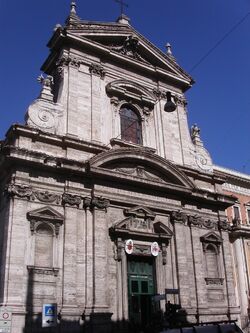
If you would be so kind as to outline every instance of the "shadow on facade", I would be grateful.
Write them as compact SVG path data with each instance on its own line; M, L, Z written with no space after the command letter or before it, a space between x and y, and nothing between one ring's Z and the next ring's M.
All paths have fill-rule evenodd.
M1 223L0 230L0 254L1 252L0 261L0 267L6 267L7 261L7 246L8 242L7 231L9 227L10 217L9 219L10 213L10 205L8 205L6 196L4 191L1 191L0 200L0 211L2 219L6 223ZM7 274L6 270L1 270L0 279L0 302L3 303L4 301L4 294L5 288L4 288L6 280L6 274Z
M94 313L90 315L89 320L83 321L80 318L79 321L58 320L57 327L49 328L42 328L42 315L41 313L35 316L31 313L27 314L26 325L22 333L157 333L161 332L164 328L175 328L187 325L186 314L184 310L181 314L179 312L178 318L171 317L170 321L163 312L159 313L152 318L152 322L148 325L146 327L142 327L131 322L125 320L121 321L111 321L111 314L103 313L94 314Z
M188 324L186 311L179 306L171 303L170 302L166 303L166 311L158 310L153 313L148 325L146 326L134 322L130 322L126 320L114 321L111 318L113 313L95 313L93 312L85 316L84 314L77 320L66 320L59 314L57 320L57 327L43 328L42 325L42 313L37 313L34 309L34 271L30 269L28 277L28 283L26 299L26 305L25 326L22 333L158 333L165 328L175 328L187 325ZM156 308L160 308L158 305Z

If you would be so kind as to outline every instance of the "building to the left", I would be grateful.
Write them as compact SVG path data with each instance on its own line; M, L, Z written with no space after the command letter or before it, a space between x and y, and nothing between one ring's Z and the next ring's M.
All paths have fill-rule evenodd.
M48 44L51 52L42 67L46 77L39 77L42 85L40 96L28 107L24 125L12 125L1 143L0 158L0 243L1 247L0 304L12 310L11 333L46 332L41 327L41 315L44 304L57 304L56 318L47 319L49 325L54 319L58 326L48 332L128 332L149 330L165 307L165 291L171 303L176 302L183 308L181 320L193 322L240 319L240 308L235 295L233 260L229 235L230 227L224 210L235 203L235 198L223 192L224 176L215 172L211 158L201 139L199 128L195 125L189 130L185 92L194 84L192 79L177 63L168 44L165 54L134 29L124 14L115 22L93 22L82 20L76 15L76 5L72 2L70 14L64 26L57 26ZM48 305L48 317L53 311Z

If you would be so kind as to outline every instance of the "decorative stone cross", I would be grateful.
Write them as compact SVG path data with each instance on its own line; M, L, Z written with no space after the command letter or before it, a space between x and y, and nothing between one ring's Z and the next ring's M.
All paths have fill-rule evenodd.
M121 15L125 14L124 13L124 7L128 8L128 4L123 1L125 0L115 0L115 2L119 3L121 7Z

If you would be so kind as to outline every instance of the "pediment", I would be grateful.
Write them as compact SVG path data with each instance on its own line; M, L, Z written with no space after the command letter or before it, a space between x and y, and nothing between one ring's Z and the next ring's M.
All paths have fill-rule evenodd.
M161 187L164 186L177 191L184 191L186 190L191 191L196 187L193 183L186 175L170 162L153 153L148 151L142 147L142 149L132 148L115 148L110 150L110 151L99 154L89 160L89 166L90 172L105 174L110 177L116 178L120 181L129 181L138 182L145 186L149 185L153 185Z
M127 216L132 216L140 218L147 218L154 219L155 217L155 213L153 212L148 208L146 208L142 206L137 206L135 207L130 209L126 209L124 210L124 214Z
M74 29L69 29L67 36L73 40L75 36L79 43L80 40L89 47L93 47L102 52L109 53L110 56L118 55L121 60L121 56L125 59L129 59L136 62L154 69L158 68L163 70L177 78L181 81L185 81L185 85L190 86L193 82L192 78L178 65L174 58L166 54L156 47L147 39L135 30L132 26L116 23L88 22L80 21L75 25Z
M130 237L135 239L143 235L144 239L149 238L161 238L167 240L171 239L173 233L170 228L160 221L153 222L152 218L144 216L145 217L132 216L132 215L128 217L115 223L111 229L113 234L122 235L126 238L126 237Z
M62 215L54 209L51 207L47 206L28 212L27 215L28 220L40 221L44 221L44 220L48 221L52 221L61 222L62 223L64 219L63 215Z
M187 80L191 83L193 82L190 76L178 65L176 61L165 54L136 32L132 30L130 34L128 34L119 36L115 35L112 39L104 34L103 36L99 34L98 37L90 36L83 35L80 37L90 40L98 45L101 45L109 50L110 52L135 61L140 63L146 66L149 66L153 68L157 67L162 69L179 77L180 79Z
M156 104L156 99L154 95L144 87L134 82L126 80L115 80L106 86L106 93L112 96L118 96L122 98L128 98L129 100L133 100L140 103L147 104L152 107Z
M162 222L160 221L156 221L153 226L154 230L155 233L160 234L164 234L170 236L168 237L172 237L173 233L171 229Z
M151 219L147 218L141 218L130 216L118 222L113 226L114 230L126 230L127 232L146 233L152 234L153 232L153 224Z
M200 238L202 240L200 241L204 243L221 244L223 241L223 239L218 235L214 232L210 232Z

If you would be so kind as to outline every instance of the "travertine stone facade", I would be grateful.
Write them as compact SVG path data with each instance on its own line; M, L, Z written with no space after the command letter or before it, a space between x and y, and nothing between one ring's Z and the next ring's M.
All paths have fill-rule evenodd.
M225 208L233 204L234 199L222 193L221 186L225 180L213 172L212 161L201 140L199 128L194 125L190 134L187 119L185 92L193 83L192 78L180 68L173 57L163 53L137 32L123 16L117 23L86 22L77 18L74 5L64 27L58 27L49 42L50 54L43 66L46 77L40 77L42 88L40 97L28 107L25 125L12 125L1 145L0 159L1 177L0 223L1 231L1 303L13 309L12 333L40 331L42 305L46 303L58 303L58 325L54 332L116 332L128 330L133 321L151 318L155 310L144 307L153 294L165 294L165 289L178 289L178 295L170 296L171 300L180 303L189 321L198 321L236 319L239 312L234 295L232 257L229 247L228 225L226 221ZM138 276L139 282L151 279L148 287L151 291L136 294L141 303L139 310L145 314L139 319L135 315L131 286L133 265L149 270ZM121 111L124 107L137 117L140 143L124 139L121 126ZM126 240L132 240L132 253L126 252ZM158 309L164 310L166 304L162 300ZM156 241L156 255L151 248Z

